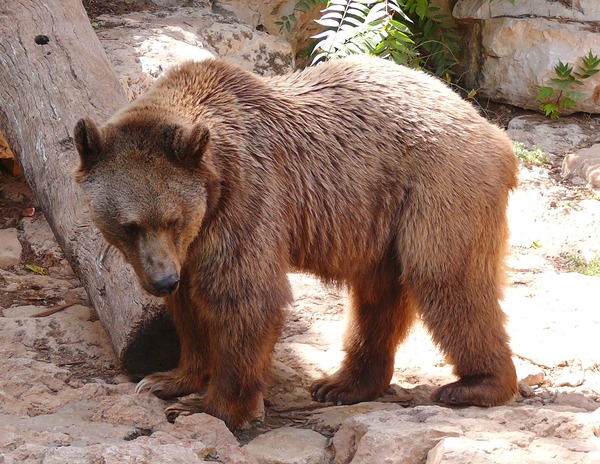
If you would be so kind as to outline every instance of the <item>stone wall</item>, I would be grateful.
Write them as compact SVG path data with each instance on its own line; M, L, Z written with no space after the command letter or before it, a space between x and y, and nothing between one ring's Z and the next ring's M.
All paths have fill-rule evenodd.
M590 52L600 56L600 0L516 0L515 6L506 0L495 0L491 4L486 0L458 0L453 9L453 15L464 28L465 40L469 45L465 50L466 82L468 86L478 89L480 95L498 101L529 109L539 110L539 103L535 99L540 87L547 84L555 75L554 68L560 60L576 67L582 63L582 57ZM600 73L584 81L584 85L576 89L584 93L573 110L600 114Z

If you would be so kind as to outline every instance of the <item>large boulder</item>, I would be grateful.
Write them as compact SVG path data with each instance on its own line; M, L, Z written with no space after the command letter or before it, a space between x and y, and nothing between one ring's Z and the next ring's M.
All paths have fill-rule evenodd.
M136 12L115 17L106 15L96 18L99 25L97 33L116 73L131 99L142 93L169 67L185 60L200 60L216 56L238 64L250 71L266 75L289 73L294 67L294 60L290 46L284 39L259 30L220 8L200 7L176 8L169 11L149 12Z
M551 78L556 77L554 67L561 61L577 68L582 63L583 57L591 51L598 54L600 49L600 32L596 26L600 18L600 1L582 0L569 3L546 0L517 1L513 7L509 2L497 1L490 3L477 0L458 0L452 13L456 19L465 24L470 45L466 51L466 62L470 64L466 74L468 85L478 89L481 96L529 109L540 110L540 103L535 100L540 87L548 84ZM600 73L584 81L584 86L575 85L574 89L583 93L573 109L563 110L563 114L580 111L594 113L600 112Z

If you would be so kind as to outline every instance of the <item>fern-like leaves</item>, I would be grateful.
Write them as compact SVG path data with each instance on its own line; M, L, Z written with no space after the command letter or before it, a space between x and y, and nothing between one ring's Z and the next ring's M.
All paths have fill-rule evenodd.
M574 68L565 63L560 60L554 68L555 77L551 78L546 85L540 87L536 96L536 100L540 102L540 108L546 115L553 119L557 119L564 110L570 110L574 109L578 100L583 98L584 94L577 89L584 84L583 80L587 79L600 71L600 58L592 53L591 49L588 55L584 56L581 64L574 72Z
M323 15L317 22L321 25L327 27L325 31L313 37L318 41L315 47L316 54L313 61L313 65L322 60L340 58L354 54L375 54L386 57L391 56L394 60L405 62L412 53L410 45L414 43L410 37L410 30L405 23L394 19L394 14L405 20L410 21L398 4L397 0L331 0L328 7L322 11Z

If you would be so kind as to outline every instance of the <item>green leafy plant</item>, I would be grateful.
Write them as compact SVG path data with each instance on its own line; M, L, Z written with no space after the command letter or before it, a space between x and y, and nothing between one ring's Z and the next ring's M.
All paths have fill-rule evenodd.
M295 5L292 14L282 16L281 21L277 21L281 32L290 32L299 15L312 12L317 7L322 8L321 17L315 21L326 29L312 38L317 40L312 48L313 65L323 60L339 58L354 54L372 54L409 66L428 70L444 78L449 83L455 73L454 68L458 64L457 53L460 49L459 43L460 37L456 32L454 23L436 7L431 6L431 0L300 0ZM510 1L514 6L515 0L499 0Z
M281 20L274 23L280 27L280 33L283 33L284 31L291 32L293 25L297 20L298 15L305 13L309 13L317 7L322 7L326 6L327 2L326 0L299 0L295 5L292 13L288 15L281 16Z
M600 59L590 51L585 57L584 55L582 64L575 71L573 67L566 64L561 61L554 67L555 75L548 83L540 88L535 99L540 102L540 107L546 115L556 120L564 110L570 110L574 108L578 99L582 98L584 94L577 89L584 85L583 80L587 79L600 71Z
M453 73L453 67L457 64L456 53L459 49L459 37L454 30L448 16L440 13L438 8L430 6L430 0L330 0L317 22L326 29L314 37L317 41L315 48L313 64L322 60L339 58L354 54L372 54L403 64L418 68L425 68L448 79Z
M571 272L575 272L586 275L600 277L600 255L596 254L594 257L588 260L581 256L573 256L569 258L569 269Z
M418 51L417 58L413 64L415 67L427 69L449 82L454 74L454 68L459 62L457 55L460 50L460 37L457 33L454 25L448 16L440 12L440 8L431 6L429 0L405 0L405 9L413 21L411 29L415 43L415 47Z
M535 166L541 166L549 163L548 155L537 145L534 145L532 150L528 150L523 143L519 142L514 142L513 144L516 156L527 164Z
M407 63L408 59L413 53L409 47L413 42L409 36L410 32L405 23L411 21L404 13L396 0L331 0L323 11L322 17L315 21L326 28L323 32L313 37L318 40L315 49L316 54L313 60L313 64L325 59L335 59L354 54L377 54ZM400 15L405 22L394 19L394 13Z

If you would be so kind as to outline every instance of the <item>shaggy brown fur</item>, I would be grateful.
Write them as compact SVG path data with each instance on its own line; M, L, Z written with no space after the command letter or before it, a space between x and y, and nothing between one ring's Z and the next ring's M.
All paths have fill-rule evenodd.
M458 381L435 390L433 400L449 404L498 405L511 399L518 387L499 302L507 236L506 209L509 190L515 187L517 165L510 140L438 80L419 72L373 58L355 58L331 62L283 77L261 78L220 60L184 64L168 72L149 92L112 117L101 129L88 119L79 121L74 134L81 161L77 177L88 197L94 220L108 241L119 248L134 268L144 288L156 295L166 296L167 308L178 328L182 350L180 364L174 371L152 374L138 385L162 397L174 397L196 392L202 395L167 410L172 417L182 412L204 411L221 418L233 429L250 416L266 383L273 348L280 331L283 309L293 298L286 274L294 269L310 272L326 281L348 285L352 299L352 317L345 343L346 356L340 369L311 386L314 399L346 404L377 398L391 381L395 349L403 341L417 313L421 315L434 340L454 364Z

